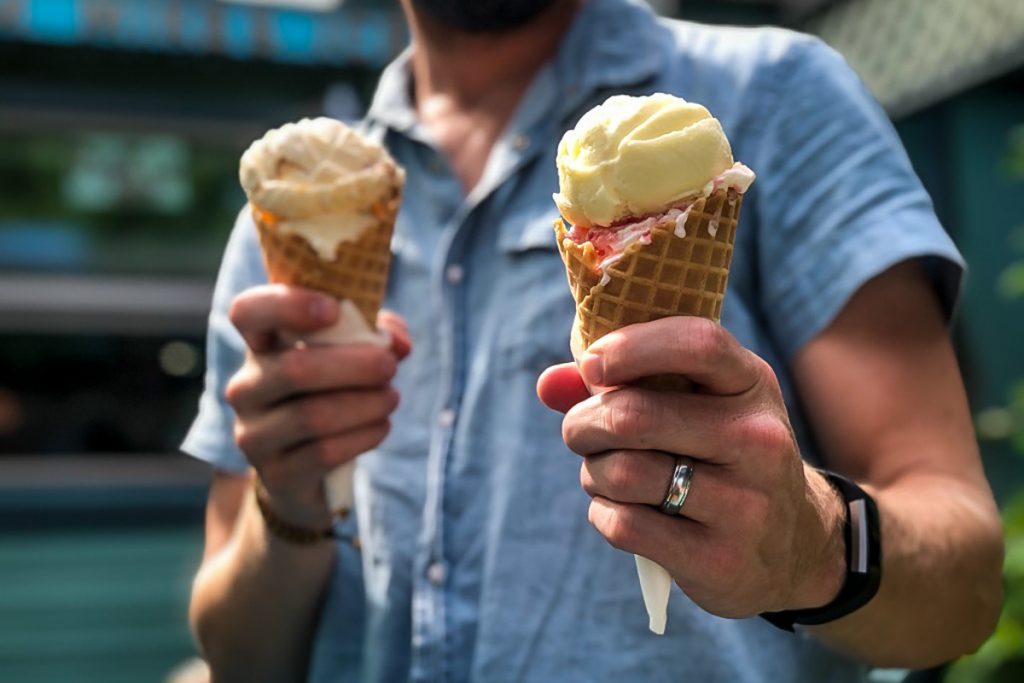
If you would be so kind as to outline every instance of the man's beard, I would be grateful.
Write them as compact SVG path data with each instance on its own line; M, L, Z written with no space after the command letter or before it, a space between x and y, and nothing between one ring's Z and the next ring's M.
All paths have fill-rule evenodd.
M521 26L537 16L554 4L557 0L413 0L413 4L435 19L447 25L469 32L499 32Z

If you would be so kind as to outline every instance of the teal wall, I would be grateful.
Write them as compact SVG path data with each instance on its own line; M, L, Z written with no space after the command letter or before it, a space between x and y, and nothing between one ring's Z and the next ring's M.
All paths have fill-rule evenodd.
M194 653L187 626L187 606L190 582L199 561L202 539L199 524L186 527L123 528L20 532L0 530L0 681L15 683L161 683L173 667Z

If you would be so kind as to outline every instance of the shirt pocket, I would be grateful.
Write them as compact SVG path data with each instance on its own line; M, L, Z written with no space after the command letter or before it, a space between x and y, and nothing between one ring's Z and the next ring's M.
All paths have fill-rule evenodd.
M497 340L498 365L504 375L520 372L527 372L534 378L548 366L573 360L568 343L575 312L575 304L568 287L565 269L557 248L553 225L558 216L557 212L550 210L527 216L522 224L522 231L513 239L502 239L501 248L508 267L503 291L509 295L504 302L497 302L505 308Z

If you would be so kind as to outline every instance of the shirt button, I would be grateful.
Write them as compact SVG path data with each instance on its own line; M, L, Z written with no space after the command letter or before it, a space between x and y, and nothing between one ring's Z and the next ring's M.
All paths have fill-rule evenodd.
M435 586L439 587L442 586L446 578L446 571L444 565L440 562L435 562L428 566L426 575L429 582Z
M465 273L463 267L457 264L452 264L446 270L446 278L449 283L453 285L457 285L461 283L464 278Z
M451 427L454 424L456 416L455 411L449 408L441 410L438 416L438 423L440 427L445 428Z
M516 150L521 151L525 150L529 145L529 137L523 134L516 134L512 139L512 145Z

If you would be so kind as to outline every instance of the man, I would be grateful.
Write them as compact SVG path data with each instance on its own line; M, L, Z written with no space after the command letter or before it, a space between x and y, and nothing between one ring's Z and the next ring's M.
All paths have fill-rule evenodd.
M678 681L862 681L868 664L916 667L940 663L976 647L989 633L999 612L1001 547L999 520L980 467L964 393L946 329L962 266L885 118L839 58L813 39L775 30L720 29L660 20L628 0L403 1L414 46L385 72L366 122L409 172L387 305L399 314L381 316L394 348L283 348L278 333L312 331L333 321L333 309L314 292L265 285L252 225L243 215L227 250L211 317L210 372L199 418L183 448L218 468L209 501L205 558L194 587L191 620L217 681ZM612 93L670 92L706 105L721 121L739 158L760 175L744 206L722 326L683 317L634 326L603 339L571 366L568 346L573 307L552 235L556 140L588 109ZM877 502L882 532L882 585L866 605L792 635L756 615L833 607L847 583L844 498L807 461L855 480ZM358 455L358 544L316 539L330 521L319 486L324 472ZM673 595L666 636L649 634L631 559L604 541L667 566L685 595ZM678 454L694 458L691 491L678 515L659 512ZM668 372L687 374L701 386L693 395L654 394L627 387L634 378ZM583 381L595 386L626 387L591 398ZM353 533L350 519L335 532Z

